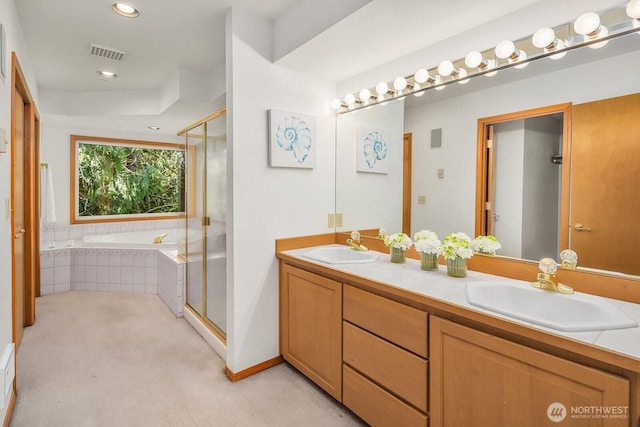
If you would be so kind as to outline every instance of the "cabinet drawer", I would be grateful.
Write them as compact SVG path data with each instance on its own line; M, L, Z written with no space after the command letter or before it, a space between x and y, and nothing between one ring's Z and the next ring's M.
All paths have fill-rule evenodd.
M396 427L427 426L427 416L408 405L359 374L348 366L343 364L343 404L349 408L371 426L376 427Z
M407 351L361 329L347 322L343 322L343 361L385 388L426 413L427 409L427 382L428 370L427 361Z
M343 291L343 318L354 324L425 358L428 358L428 316L426 312L345 284Z

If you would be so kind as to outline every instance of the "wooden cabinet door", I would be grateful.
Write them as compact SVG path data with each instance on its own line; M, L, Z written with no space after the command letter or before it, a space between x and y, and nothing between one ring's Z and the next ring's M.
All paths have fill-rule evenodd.
M550 426L554 425L573 426L629 426L629 380L556 357L497 337L432 316L430 324L430 414L432 426ZM609 411L613 416L604 418L593 411ZM613 418L614 411L621 418Z
M282 264L280 276L280 351L286 360L335 398L342 401L342 284L286 264Z

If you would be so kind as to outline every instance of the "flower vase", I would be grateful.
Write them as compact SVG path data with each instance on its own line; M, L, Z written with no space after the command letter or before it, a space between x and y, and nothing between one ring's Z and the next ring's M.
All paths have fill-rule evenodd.
M456 258L447 260L447 274L452 277L463 278L467 276L467 267L466 258L457 257Z
M496 251L493 251L480 249L478 252L480 254L490 256L494 256L496 255Z
M405 263L406 261L406 257L405 250L401 248L398 248L392 247L390 251L390 258L391 262L398 263Z
M438 270L437 258L438 256L437 254L433 253L420 252L421 268L423 270L429 271L433 271Z

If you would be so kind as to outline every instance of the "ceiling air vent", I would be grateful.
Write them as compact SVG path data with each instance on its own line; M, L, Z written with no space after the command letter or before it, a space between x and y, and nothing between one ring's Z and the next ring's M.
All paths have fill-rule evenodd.
M126 52L103 46L98 45L91 43L90 46L90 54L92 55L119 61L122 60Z

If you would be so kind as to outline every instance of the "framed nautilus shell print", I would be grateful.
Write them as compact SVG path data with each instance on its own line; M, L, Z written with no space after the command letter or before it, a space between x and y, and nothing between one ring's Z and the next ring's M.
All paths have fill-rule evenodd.
M390 147L389 132L362 125L358 129L358 140L356 145L357 149L356 156L356 171L361 172L381 173L384 174L388 173L389 165L389 155Z
M314 168L316 161L316 118L313 116L272 109L268 110L269 124L269 166L274 167Z

